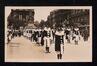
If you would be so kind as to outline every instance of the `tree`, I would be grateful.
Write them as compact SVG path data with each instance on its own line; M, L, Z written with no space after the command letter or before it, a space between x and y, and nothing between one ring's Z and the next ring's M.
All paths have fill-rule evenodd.
M43 20L41 20L39 26L40 28L44 28L45 24L45 21Z
M36 27L39 27L39 22L37 21L35 21L34 24Z

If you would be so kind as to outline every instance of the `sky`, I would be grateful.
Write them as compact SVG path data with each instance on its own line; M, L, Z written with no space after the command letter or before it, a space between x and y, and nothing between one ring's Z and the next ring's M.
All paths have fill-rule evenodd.
M53 9L48 9L42 8L44 9L39 8L41 9L37 9L33 10L35 11L35 15L34 16L36 22L36 20L40 22L41 20L41 19L46 21L48 16Z

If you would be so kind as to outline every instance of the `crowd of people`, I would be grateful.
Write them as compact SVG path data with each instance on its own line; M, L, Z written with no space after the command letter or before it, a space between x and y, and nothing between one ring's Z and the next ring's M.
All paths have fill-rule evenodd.
M21 37L22 36L22 32L19 30L8 30L7 33L7 44L9 44L12 39L16 37Z
M22 36L23 36L28 39L32 42L36 42L36 44L40 46L44 46L45 47L45 51L46 53L50 53L51 51L50 52L51 44L54 44L55 48L55 49L57 56L58 59L62 59L62 56L64 52L64 44L67 43L71 43L71 39L75 44L75 46L76 44L77 46L80 39L80 35L81 37L80 33L79 28L76 28L72 29L68 27L65 29L61 27L57 27L57 29L51 29L50 27L46 27L43 29L38 29L24 30L23 32L19 31L12 31L14 32L10 31L9 31L7 36L8 38L8 44L11 40L11 39L17 36L21 37Z

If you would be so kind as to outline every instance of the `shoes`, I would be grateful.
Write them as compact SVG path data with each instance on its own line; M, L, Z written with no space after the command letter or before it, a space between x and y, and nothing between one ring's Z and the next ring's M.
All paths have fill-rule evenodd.
M60 59L62 59L62 54L60 54Z
M57 54L57 58L59 59L59 54Z
M62 59L62 54L58 54L57 57L58 59Z
M44 52L47 53L51 53L49 52Z

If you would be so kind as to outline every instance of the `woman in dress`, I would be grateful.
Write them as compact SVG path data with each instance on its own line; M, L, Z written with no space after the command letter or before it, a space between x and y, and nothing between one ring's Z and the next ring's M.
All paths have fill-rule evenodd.
M55 36L55 49L57 56L58 59L62 59L62 50L64 53L63 49L64 51L64 37L63 39L64 35L64 32L60 27L57 31L56 29Z

